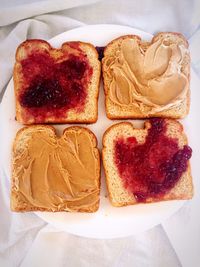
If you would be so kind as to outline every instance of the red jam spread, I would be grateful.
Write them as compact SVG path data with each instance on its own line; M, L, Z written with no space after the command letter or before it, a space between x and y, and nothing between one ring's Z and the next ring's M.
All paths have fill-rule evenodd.
M36 123L40 123L47 117L61 118L66 116L67 111L70 109L74 109L77 111L83 111L87 95L87 86L90 80L92 73L92 68L89 64L87 57L79 48L78 51L78 55L69 54L64 60L61 59L59 63L54 61L53 57L46 51L36 51L27 58L21 61L22 71L25 82L20 94L19 99L21 105L26 111L24 116L33 116Z
M120 138L115 141L115 161L119 174L123 181L125 188L132 192L138 202L146 202L146 199L150 197L158 199L160 198L171 189L172 189L179 180L182 175L187 169L189 160L192 154L192 149L186 144L181 150L178 145L178 140L174 138L170 138L165 135L166 131L166 124L164 120L156 118L151 120L150 119L151 127L148 131L145 142L142 144L137 143L136 137Z

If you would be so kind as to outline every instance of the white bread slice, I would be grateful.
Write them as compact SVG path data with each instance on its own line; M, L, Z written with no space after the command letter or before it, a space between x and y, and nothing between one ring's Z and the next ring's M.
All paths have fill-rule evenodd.
M142 41L140 37L136 35L128 35L122 36L112 41L105 47L104 52L104 57L102 61L102 68L103 80L105 96L105 101L107 117L111 119L145 118L156 117L164 117L172 118L176 119L183 118L189 113L190 103L190 66L190 57L188 49L188 43L182 34L178 33L170 32L160 32L154 36L151 42ZM140 47L146 52L147 48L157 41L164 38L168 43L176 44L180 44L184 47L186 52L180 68L181 72L187 77L188 81L186 88L186 94L183 100L174 106L168 107L160 111L153 111L149 113L149 107L144 104L140 110L136 105L126 106L119 105L113 102L109 97L110 93L111 79L107 73L105 59L111 57L115 57L117 52L120 48L123 40L131 39L136 40Z
M129 137L135 137L139 145L140 144L144 144L148 130L151 126L149 121L145 121L144 128L134 128L133 124L128 122L124 122L116 124L107 129L103 137L103 148L102 152L103 164L105 172L107 187L109 195L110 200L113 206L117 207L135 204L139 203L134 196L134 194L124 187L124 185L118 171L114 158L114 140L120 137L126 138ZM164 194L161 199L153 197L148 197L145 202L150 203L159 201L172 200L179 200L188 199L192 198L193 194L193 186L190 165L189 163L188 165L187 171L183 173L181 177L172 189ZM185 145L187 145L187 138L183 131L183 126L178 122L174 120L168 119L164 119L167 124L167 136L172 138L176 138L178 141L179 148L181 148Z
M13 74L14 80L14 84L16 104L16 120L24 124L47 123L92 123L96 122L98 115L98 102L99 88L101 69L100 62L98 59L98 54L94 46L92 44L76 41L78 42L69 42L63 43L60 49L56 49L52 47L49 43L44 40L32 39L24 42L19 46L16 52L16 61ZM25 78L22 72L22 60L27 59L31 55L36 52L42 52L42 51L49 54L56 64L66 60L69 54L78 56L81 54L85 59L88 63L92 70L92 74L87 84L86 89L87 94L83 110L78 110L74 108L64 111L63 115L58 117L52 113L48 114L43 118L37 119L35 115L31 113L29 115L29 109L21 105L19 100L20 96L24 90L24 88L28 87L25 82L26 76ZM85 73L84 75L87 75L87 71Z
M23 128L17 132L13 145L12 168L11 195L11 210L16 212L39 211L46 211L57 212L61 211L78 212L95 212L99 207L100 181L100 157L97 145L97 140L94 134L86 128L75 126L69 127L64 130L62 137L57 137L55 129L51 126L43 125L36 125ZM53 144L58 145L52 150L46 150ZM44 165L44 158L48 158L48 165ZM79 167L82 173L79 176L77 170ZM42 144L38 145L38 140L44 140ZM36 138L34 142L32 138ZM80 142L84 139L84 143ZM33 155L41 155L38 157Z

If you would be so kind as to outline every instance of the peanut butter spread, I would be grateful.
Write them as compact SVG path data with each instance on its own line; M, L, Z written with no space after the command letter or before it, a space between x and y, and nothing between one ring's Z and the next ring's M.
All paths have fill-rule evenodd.
M14 160L15 178L15 190L21 193L30 206L47 209L54 211L64 210L71 211L79 210L82 208L89 208L99 201L99 157L91 136L86 130L66 130L62 137L57 138L53 131L51 135L42 128L36 131L32 133L26 145L23 145L24 148L19 155L14 155Z
M151 44L145 51L135 39L124 39L116 52L115 56L107 56L103 59L107 76L111 82L109 88L109 99L120 106L134 106L142 111L147 105L149 109L149 113L158 112L177 105L184 99L187 93L188 77L183 73L182 68L183 61L188 50L183 44L176 44L168 42L163 38Z

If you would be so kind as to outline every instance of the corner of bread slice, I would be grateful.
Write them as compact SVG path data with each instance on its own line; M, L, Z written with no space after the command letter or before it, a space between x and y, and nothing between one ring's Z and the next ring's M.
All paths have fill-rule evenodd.
M158 40L158 39L165 38L169 40L174 43L180 43L184 44L185 47L188 48L189 44L187 40L183 34L182 33L174 32L159 32L153 37L152 42L154 42Z
M142 39L141 38L140 36L136 35L124 35L122 36L121 36L112 40L112 41L108 43L104 49L104 57L107 56L115 54L116 49L119 48L119 47L123 41L123 40L128 39L133 39L137 40L138 43L140 43Z
M132 193L131 193L125 188L115 163L114 154L114 142L117 138L121 137L125 138L130 137L135 137L140 144L144 143L149 129L151 125L148 119L144 124L144 128L134 128L133 124L128 122L124 122L116 124L107 129L103 137L103 146L102 155L104 170L105 170L106 182L110 200L113 206L117 207L130 205L135 204L139 204ZM168 192L160 199L150 197L146 199L146 203L150 203L159 201L172 200L184 200L192 198L193 194L193 185L190 164L188 164L188 168L182 175L180 179L172 189ZM186 135L185 135L182 124L177 121L170 119L165 119L167 130L166 135L170 138L176 138L178 142L180 148L188 144Z
M24 149L24 148L31 137L35 132L41 132L51 137L52 136L56 137L56 132L54 127L49 125L33 125L31 126L26 126L20 129L17 133L13 143L13 153L19 153L20 148Z
M27 39L19 45L16 51L15 58L16 56L16 61L20 61L26 58L29 54L35 50L40 51L47 51L52 49L51 45L46 41L41 39Z
M95 148L97 148L98 144L98 141L96 135L88 128L81 126L70 126L68 127L63 130L63 135L64 135L69 132L73 132L73 131L77 133L78 134L84 133L85 134L89 136L90 140L91 140L94 147Z

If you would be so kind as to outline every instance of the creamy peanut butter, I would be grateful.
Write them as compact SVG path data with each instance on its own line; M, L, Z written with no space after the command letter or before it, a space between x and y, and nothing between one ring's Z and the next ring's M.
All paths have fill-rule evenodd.
M51 136L42 129L32 133L30 139L20 155L14 157L14 162L15 176L18 177L15 186L15 190L21 193L26 200L31 206L48 209L53 211L62 210L79 210L82 208L89 208L94 204L99 202L99 181L97 178L99 175L99 158L98 153L89 134L86 130L74 130L66 131L61 138L57 138L53 132Z
M188 83L188 79L181 69L184 58L188 50L183 44L172 44L168 42L164 38L155 42L148 47L146 51L139 45L137 40L133 39L124 39L116 52L115 56L107 56L103 59L105 72L111 82L110 84L109 97L111 101L121 106L134 106L142 111L145 105L149 107L149 114L161 111L177 105L184 99L187 93Z

